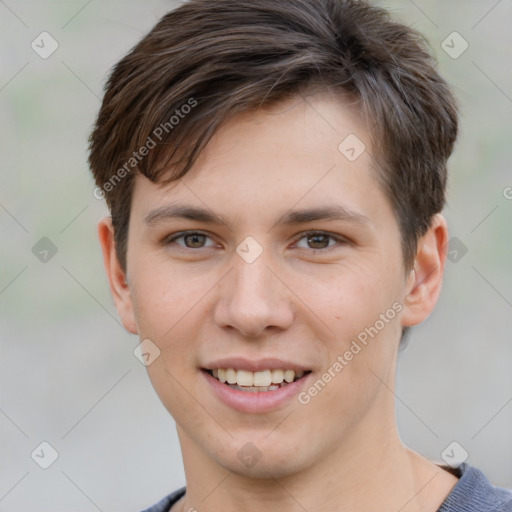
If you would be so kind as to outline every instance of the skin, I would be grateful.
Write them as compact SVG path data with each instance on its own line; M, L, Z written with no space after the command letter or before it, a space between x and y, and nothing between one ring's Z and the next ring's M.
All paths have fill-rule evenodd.
M404 268L399 227L390 203L376 179L378 162L372 159L369 132L355 111L338 96L325 91L236 116L219 130L184 179L162 186L137 175L132 199L126 273L116 257L110 218L100 220L99 235L113 297L126 330L156 344L162 353L147 369L156 392L176 422L187 480L187 494L172 510L223 511L370 511L435 512L457 481L456 477L403 445L397 431L394 394L397 354L402 327L419 324L432 312L441 289L448 235L445 219L436 214L428 232L420 240L413 270ZM352 341L398 301L403 309L306 405L295 399L268 413L242 413L227 406L213 393L199 369L208 361L229 356L284 358L311 368L314 383L350 346ZM316 221L291 225L276 223L281 215L292 210L327 206L338 205L367 218L363 223L349 219ZM228 226L186 219L166 218L150 223L144 222L149 213L172 202L202 207L224 217ZM351 163L337 148L349 134L357 134L368 150ZM264 249L252 264L241 258L235 248L249 235ZM261 452L261 459L251 467L245 467L236 454L250 441ZM187 230L200 230L206 238L168 240L170 235ZM307 238L303 231L318 231L340 237Z

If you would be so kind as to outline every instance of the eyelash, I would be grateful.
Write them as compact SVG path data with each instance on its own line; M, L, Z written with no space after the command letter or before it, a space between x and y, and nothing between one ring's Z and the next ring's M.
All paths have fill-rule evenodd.
M313 235L319 235L328 237L338 243L338 247L349 243L346 238L328 232L320 231L315 231L313 230L300 233L298 238L295 243L295 244L304 238ZM207 233L200 231L184 231L172 235L166 238L161 243L166 246L174 242L187 236L196 235L206 236L208 238L212 239ZM337 246L334 245L319 249L309 248L309 251L320 252L327 252ZM198 250L208 248L208 247L191 248L177 244L182 250Z

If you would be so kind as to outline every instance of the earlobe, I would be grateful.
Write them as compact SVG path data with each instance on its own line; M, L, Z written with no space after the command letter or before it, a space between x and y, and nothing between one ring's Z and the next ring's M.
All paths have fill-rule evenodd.
M417 325L426 319L434 309L441 291L446 255L448 239L448 231L446 221L441 214L435 214L430 227L427 232L419 241L414 267L407 282L407 287L402 318L402 326L408 326Z
M127 282L126 273L119 261L117 254L111 217L105 217L98 222L98 235L103 254L104 265L109 283L112 296L117 310L124 326L130 333L137 334L138 330L136 325L130 288Z

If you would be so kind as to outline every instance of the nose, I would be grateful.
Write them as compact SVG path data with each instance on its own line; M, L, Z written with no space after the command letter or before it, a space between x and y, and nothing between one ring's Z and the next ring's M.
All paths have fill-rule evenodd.
M255 262L247 263L235 253L234 258L234 267L220 283L220 296L216 305L214 317L216 324L223 328L233 328L246 337L253 338L263 335L266 331L287 329L293 324L294 312L292 301L292 294L274 270L270 268L264 252Z

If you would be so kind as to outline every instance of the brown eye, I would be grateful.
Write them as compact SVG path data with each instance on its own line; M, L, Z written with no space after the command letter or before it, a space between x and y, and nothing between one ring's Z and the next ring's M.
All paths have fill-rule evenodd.
M348 243L344 237L324 232L304 232L296 244L296 247L303 249L319 250L320 251L324 250L326 252L332 249L340 248Z
M189 232L185 232L177 233L173 235L168 237L163 241L164 245L170 246L175 245L185 249L199 249L204 248L213 247L215 244L208 235L200 232L191 231Z
M329 243L330 236L323 234L313 234L307 236L307 242L312 249L322 249L328 247Z
M183 236L184 242L185 240L185 245L190 248L198 248L203 247L204 244L207 237L205 235L194 233L196 234L191 234Z

